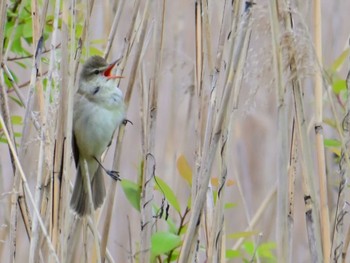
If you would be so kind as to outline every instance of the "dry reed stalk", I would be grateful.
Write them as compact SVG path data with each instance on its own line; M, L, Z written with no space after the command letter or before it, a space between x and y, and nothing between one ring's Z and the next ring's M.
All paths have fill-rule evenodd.
M16 169L11 151L9 150L13 169L15 176L13 191L11 196L10 237L11 248L10 254L14 257L11 259L15 260L16 242L17 220L16 218L17 214L17 203L19 204L21 213L28 237L30 237L31 233L30 226L31 222L22 187L20 181L19 176L16 172ZM10 116L8 104L8 97L7 93L5 89L5 85L2 72L4 69L10 80L13 80L12 76L6 65L8 55L8 51L12 44L14 36L13 32L8 39L8 48L3 56L3 44L0 48L1 76L1 105L2 114L4 114L5 121L11 137L15 141L14 139L12 125L10 120ZM7 15L6 16L7 6L7 1L2 1L0 12L2 20L1 19L0 28L1 26L0 33L1 39L4 39L4 31ZM17 93L20 94L17 88L16 82L12 81L14 87ZM22 3L19 8L20 10L24 9ZM24 105L23 99L20 95L19 97ZM14 25L18 24L18 20L17 18Z
M12 75L12 74L9 69L6 62L7 58L7 57L4 56L3 62L2 62L1 66L3 69L8 78L11 82L12 86L13 87L18 98L21 103L21 104L25 106L25 100L23 96L19 90L19 88Z
M295 121L293 118L293 121L290 148L290 158L288 166L288 213L287 226L289 247L288 250L289 253L288 258L288 262L293 262L292 257L292 248L293 240L294 218L295 196L295 183L297 170L298 158L298 148L296 136Z
M224 246L225 240L223 239L224 235L224 193L225 185L227 174L227 169L226 165L227 159L227 149L226 144L227 138L222 140L221 153L221 171L219 179L219 188L217 196L217 200L212 217L212 224L209 237L208 238L208 248L207 252L208 262L212 262L213 258L216 262L221 262L221 250ZM216 56L215 66L212 70L212 76L210 90L210 105L209 105L206 130L210 130L213 122L213 114L216 107L217 81L218 77L221 67L223 51L225 40L227 33L224 29L225 24L227 16L226 17L227 11L227 1L225 1L223 8L222 15L222 19L221 23Z
M203 82L205 71L206 66L210 71L214 71L213 66L212 60L211 39L211 35L209 13L208 1L200 0L201 11L200 9L201 14L202 38L203 52L202 56L203 62L203 66L201 80ZM203 217L203 226L205 235L204 236L206 247L209 247L209 240L211 239L212 233L214 214L214 193L212 184L209 182L207 193L206 200ZM204 135L205 133L204 127L208 127L208 122L206 119L207 116L202 113L208 112L209 99L206 93L205 87L202 82L202 88L201 86L202 94L200 111L201 113L201 131ZM207 256L210 256L208 249L206 252Z
M6 127L9 132L9 137L14 141L15 141L12 124L10 118L10 114L9 110L8 99L6 91L5 82L3 76L3 65L0 69L0 73L1 77L0 81L1 109L0 114L1 112L1 118L5 119L2 125L2 130ZM17 206L17 195L14 191L11 196L11 206L10 229L10 256L13 262L16 258L16 253L17 241L16 243L17 224L16 213L15 213ZM4 32L6 20L7 16L6 17L7 4L4 0L0 5L0 39L4 39ZM16 167L14 161L14 157L11 152L11 150L9 147L10 156L11 160L12 168L14 172ZM3 64L3 45L0 45L0 63ZM15 188L12 189L15 191Z
M6 61L6 57L3 56L3 50L4 46L0 44L0 60L1 66L0 70L1 80L0 86L1 85L0 93L1 97L2 98L0 102L1 104L1 114L2 114L11 138L15 141L15 139L10 115L9 102L6 90L5 82L3 76L3 71L5 67L4 61ZM6 19L7 17L6 13L7 9L7 5L6 1L3 1L0 6L0 35L1 39L4 39ZM15 171L15 167L12 155L11 156L11 151L9 151L10 153L12 165L13 170Z
M134 62L133 61L131 72L135 75L131 75L128 84L125 94L124 102L127 110L129 104L135 81L138 67L139 67L141 54L144 44L146 27L145 26L145 20L142 20L141 24L139 25L136 24L136 20L139 10L140 5L140 1L137 1L134 7L131 25L128 34L126 38L127 41L134 38L137 32L140 32L139 44L138 45ZM110 227L114 204L117 183L113 181L110 186L108 190L107 199L105 202L106 215L102 232L101 248L101 252L102 262L104 262ZM113 170L117 170L120 165L120 158L122 150L122 144L124 136L125 128L124 124L119 127L116 146L114 154L113 163ZM130 52L133 42L129 42L124 50L123 57L120 67L120 71L123 72L126 62L129 57Z
M0 114L0 124L2 125L5 136L8 141L8 144L10 148L15 161L16 167L16 169L20 175L23 183L24 188L28 196L29 200L33 206L34 213L35 213L38 219L38 222L44 235L47 242L47 244L49 248L51 256L53 256L54 257L56 262L59 262L58 258L52 245L51 241L40 214L39 210L36 208L34 199L30 191L27 180L17 154L14 145L6 127L5 124L3 117Z
M198 232L198 222L205 202L205 198L210 177L211 168L214 160L219 140L221 136L224 121L230 109L228 107L229 101L235 99L234 95L239 93L238 91L238 87L232 86L235 82L237 65L240 60L244 48L248 46L243 44L248 41L247 40L249 24L251 15L251 2L246 2L246 7L244 11L238 32L235 48L233 55L232 62L229 66L229 75L228 80L225 84L222 99L216 117L212 132L213 136L210 141L209 151L203 153L201 160L201 165L199 168L199 176L200 186L196 195L196 197L193 201L191 217L189 222L181 252L179 258L179 262L187 262L192 254L196 237L196 233ZM233 88L236 91L232 92Z
M323 84L321 72L317 71L314 77L315 110L315 127L314 125L316 140L316 155L318 170L320 202L320 218L322 241L324 263L329 263L330 261L331 246L330 241L330 227L327 191L326 163L325 159L323 129ZM314 26L314 40L317 59L322 69L322 41L321 8L320 0L314 0L314 14L313 18Z
M278 178L277 191L277 215L276 226L277 254L278 261L283 261L287 259L291 262L292 243L290 242L291 238L291 229L288 228L287 214L288 206L288 175L287 177L288 149L287 145L288 137L288 109L286 103L286 93L285 82L283 74L283 70L282 49L280 43L281 38L278 14L278 0L269 0L269 10L271 27L272 45L274 64L274 77L276 81L277 107L278 114L277 119L278 144L277 163Z
M143 139L141 140L145 142L143 146L144 164L142 188L141 201L141 233L140 256L140 262L149 263L151 259L151 238L154 228L155 219L152 212L154 184L155 171L156 167L155 152L157 115L158 103L158 93L160 77L160 73L162 58L164 27L165 3L155 2L153 6L155 17L155 27L153 31L153 49L158 52L154 52L153 62L153 68L151 78L147 82L145 76L142 88L142 95L143 93L148 100L142 99L143 104L141 108L146 109L143 115L142 123L147 123L146 127L144 127ZM145 13L144 19L149 19L149 14ZM145 10L149 11L147 6ZM150 4L148 1L146 5Z
M65 142L67 145L63 148L67 149L71 149L72 133L73 105L73 101L74 93L76 89L77 81L77 77L78 67L80 62L80 58L82 53L82 45L89 42L89 28L90 24L89 20L94 6L94 0L86 0L85 5L85 17L82 32L76 48L76 37L75 33L77 22L76 18L75 1L73 1L73 5L71 8L71 14L72 20L70 32L71 37L70 38L71 42L70 47L70 66L69 68L70 76L68 84L69 89L68 102L67 117L66 134L66 138ZM69 225L72 220L72 213L66 213L65 220L65 241L71 235L78 235L80 231L69 232ZM88 247L87 236L88 238L87 228L87 224L84 224L83 231L83 238L85 246L85 255L87 256ZM99 255L100 249L98 235L96 231L92 231L94 240L95 247L98 254L98 258L103 258ZM74 259L74 255L67 253L67 248L65 246L63 255L64 255ZM67 159L63 162L67 164L69 163L70 154L66 154L63 156ZM96 230L97 226L95 220L92 220L92 229ZM70 189L68 181L67 181L65 189L67 190ZM74 224L81 224L81 220L77 220ZM86 49L90 49L88 44L84 46ZM73 248L77 245L75 241L72 245ZM70 207L69 206L66 202L66 207ZM69 250L71 251L75 252L75 250ZM79 239L74 240L78 241Z
M231 137L228 135L232 134L232 128L236 119L236 115L238 107L239 97L240 92L242 85L242 81L244 74L244 69L248 52L249 42L250 42L251 30L250 25L247 30L245 38L243 44L241 54L238 61L235 61L236 65L234 80L233 85L233 90L232 99L228 103L228 109L230 109L224 119L223 126L222 124L221 146L222 172L220 175L219 181L220 183L217 198L217 202L214 213L217 218L215 222L212 227L212 232L216 227L216 231L224 229L223 223L224 223L223 219L219 221L219 215L223 218L224 208L224 200L225 184L226 180L227 172L226 162L229 160L229 156L227 156L227 143ZM221 262L225 259L222 256L223 251L221 250L225 247L225 243L221 238L221 246L220 244L220 240L216 239L219 236L215 236L215 240L217 248L213 251L215 254L214 262ZM247 202L245 202L244 194L242 190L240 192L243 202L246 213L247 218L249 223L250 219ZM238 176L237 178L237 185L241 185ZM217 232L223 237L225 233ZM257 258L257 259L259 263L259 258ZM211 257L213 255L208 255Z
M207 134L207 141L204 136L206 135L203 129L205 107L203 90L203 21L202 17L203 9L203 1L195 1L195 46L195 72L194 91L195 89L194 97L196 104L197 111L195 121L195 133L197 138L196 143L195 149L196 161L195 173L193 175L191 191L191 199L193 204L199 189L200 181L199 173L204 149L202 148L206 146L206 140L209 146L209 137ZM195 261L196 254L198 251L198 227L195 231L193 239L191 244L188 244L190 251L187 257L187 261ZM209 187L208 188L208 192L210 192ZM184 248L182 246L181 250Z
M313 171L313 165L311 153L311 147L309 141L307 130L307 124L305 115L305 111L303 103L302 86L301 77L298 68L295 48L293 35L288 33L287 38L287 44L286 51L288 58L288 65L292 77L291 84L293 92L293 101L295 109L297 134L300 141L300 145L302 174L302 185L304 194L305 212L305 217L307 229L309 248L312 262L318 262L322 261L323 255L322 250L319 218L318 211L318 201L316 197L316 192L314 184ZM286 32L293 32L295 30L292 23L293 19L290 6L283 2L282 5L287 11L283 11L282 16Z
M91 262L96 262L101 263L100 245L99 242L97 226L94 215L93 214L89 217L91 218L92 225L91 223L92 232L94 236L94 243L97 259ZM85 172L83 169L81 174L85 174L88 180L84 180L86 189L88 190L88 194L90 209L90 211L94 211L94 206L92 197L91 182L87 163L85 159L84 162L84 166ZM84 222L84 231L85 235L84 236L84 240L87 239L87 218L83 218ZM85 253L87 256L87 245L85 248Z
M348 71L346 79L347 102L346 104L345 115L342 123L342 127L344 132L344 148L342 148L341 158L339 164L339 170L340 180L339 184L335 216L335 220L333 230L332 246L331 253L331 257L333 261L337 261L341 259L343 263L347 262L346 261L347 255L347 251L349 246L350 240L350 228L348 227L347 235L345 237L344 224L344 217L347 212L345 197L345 192L347 181L349 174L348 158L346 154L349 152L350 134L350 101L349 97L350 93L350 70L348 65Z
M198 1L195 1L195 48L196 52L195 71L195 93L198 105L197 106L198 111L196 112L197 116L195 126L195 131L197 139L196 142L196 171L193 176L192 182L191 193L191 198L192 202L194 201L198 190L199 184L198 180L199 180L198 173L200 166L202 150L201 147L202 136L201 131L201 107L202 107L201 103L202 86L201 88L202 82L202 27L201 12Z
M118 0L115 14L111 27L108 37L106 47L103 56L106 60L108 58L113 42L116 34L120 19L122 12L124 8L124 5L126 1L119 1Z
M311 254L312 262L320 262L322 259L322 251L319 221L319 217L317 213L317 202L314 185L312 179L313 172L310 148L309 142L307 136L307 129L305 121L304 107L301 92L301 84L298 79L293 82L293 88L296 116L296 121L298 133L298 137L300 138L300 144L302 165L303 187L305 207L305 212L308 236L309 245L309 249Z
M322 251L320 231L318 211L317 207L318 207L312 175L314 174L313 171L309 140L308 137L304 111L303 101L301 88L302 84L298 77L297 73L293 73L297 76L293 80L293 94L295 106L296 122L298 136L300 139L300 145L302 165L303 187L305 207L305 217L307 228L309 246L312 262L318 262L322 261ZM293 55L292 55L294 51L292 46L290 46L291 50L290 64L292 71L296 71Z
M20 160L23 160L25 150L26 146L25 145L30 129L30 125L29 120L33 120L33 116L32 109L34 104L33 97L35 86L38 85L40 91L41 83L36 76L39 71L40 60L43 44L43 39L41 36L38 41L35 45L36 49L35 55L32 66L30 86L27 99L25 117L23 121L23 129L22 133L21 146L18 155ZM15 175L14 186L15 192L19 191L20 208L23 214L24 210L25 212L24 221L26 225L30 224L33 228L29 214L29 210L25 201L25 195L26 193L23 189L24 185L23 178ZM33 14L33 28L33 42L35 38L34 35L35 35L34 31L37 31L38 25L38 20L35 14ZM14 218L17 212L15 211L17 210L15 206L13 206L11 211L12 215L11 217ZM38 102L42 101L42 96L38 95ZM43 224L40 226L45 228L41 218L41 216L39 222ZM35 8L36 4L35 2L32 8ZM28 225L26 229L31 229ZM38 104L42 106L42 102ZM38 125L35 126L40 129ZM40 214L36 215L40 216ZM28 189L29 192L29 186Z
M43 198L44 191L46 192L46 196L51 196L51 188L44 187L52 182L50 177L53 172L53 164L49 156L53 156L53 133L50 127L50 119L48 116L56 118L56 112L51 111L49 106L50 104L50 98L52 90L57 86L57 63L55 52L56 52L55 48L58 37L58 23L60 7L60 1L56 0L55 6L52 38L50 59L46 89L45 94L42 92L44 106L40 111L41 118L40 143L38 163L38 168L35 197L37 207L39 208L41 203L41 216L49 218L51 217L51 213L47 211L47 204L48 206L47 198ZM37 262L39 255L42 236L38 228L37 218L34 216L32 229L34 234L30 244L30 261ZM42 14L41 25L40 25L42 32L46 19L48 5L48 1L45 1Z
M347 251L349 247L350 241L350 227L348 227L348 229L344 243L344 244L341 257L342 259L342 263L348 262L347 261Z
M72 67L72 62L74 58L75 36L75 29L72 30L76 24L75 18L72 14L71 30L71 32L68 25L69 13L69 5L68 0L62 1L62 18L61 35L62 51L61 64L66 66L61 67L61 78L60 87L61 85L59 100L56 128L57 133L55 142L54 163L54 171L52 185L52 213L51 217L52 223L51 228L52 240L56 250L59 254L62 261L66 261L68 256L67 242L68 236L69 216L69 212L65 211L69 206L68 201L69 185L70 187L68 174L70 163L70 159L72 121L73 101L74 88L69 86L73 83L71 71ZM75 10L75 1L72 1L70 6L73 15ZM70 52L68 47L69 37L70 39ZM61 228L61 235L58 234Z

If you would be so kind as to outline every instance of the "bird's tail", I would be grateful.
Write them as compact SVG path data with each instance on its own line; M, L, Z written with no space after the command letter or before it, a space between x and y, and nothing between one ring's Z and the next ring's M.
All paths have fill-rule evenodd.
M81 169L78 168L75 182L71 199L70 203L70 207L73 209L76 214L82 217L86 215L91 214L88 191L85 184L84 180L86 177L81 174ZM91 185L92 197L94 208L95 209L99 208L103 203L104 199L106 195L106 191L104 182L103 177L103 171L99 165L96 172L92 178Z

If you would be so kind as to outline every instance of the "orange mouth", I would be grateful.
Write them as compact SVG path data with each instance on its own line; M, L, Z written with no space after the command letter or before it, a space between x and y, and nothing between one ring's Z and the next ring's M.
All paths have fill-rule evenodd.
M112 63L111 63L105 71L103 72L104 76L108 78L109 79L114 79L123 78L123 76L111 75L112 71L112 70L114 67L117 61L116 61Z

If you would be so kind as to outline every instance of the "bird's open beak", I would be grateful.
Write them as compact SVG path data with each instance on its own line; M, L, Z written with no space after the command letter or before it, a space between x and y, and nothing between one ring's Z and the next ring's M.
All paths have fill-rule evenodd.
M117 60L112 63L110 64L109 65L106 70L105 70L103 74L109 79L112 79L123 78L122 76L112 75L111 76L112 70L117 62Z

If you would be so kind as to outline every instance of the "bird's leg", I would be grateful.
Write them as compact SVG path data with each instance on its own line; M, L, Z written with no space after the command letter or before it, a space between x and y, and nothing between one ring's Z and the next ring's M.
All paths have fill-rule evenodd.
M107 174L108 175L113 179L116 181L121 181L121 179L118 171L111 170L107 170L95 156L94 158L98 163L100 166Z

